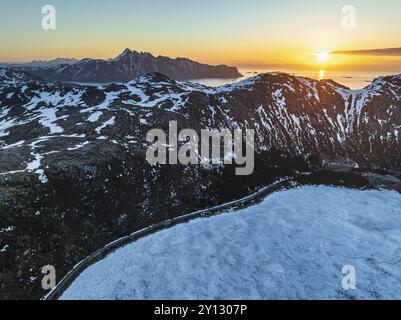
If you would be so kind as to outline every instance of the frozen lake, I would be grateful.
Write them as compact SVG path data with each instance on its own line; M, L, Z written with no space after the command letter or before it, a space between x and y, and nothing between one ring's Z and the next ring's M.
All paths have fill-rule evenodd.
M272 194L261 203L239 211L196 220L167 229L141 239L118 250L85 270L63 295L62 299L261 299L401 299L401 195L393 191L364 191L330 187L302 187ZM356 290L345 290L342 285L343 278L342 269L347 264L356 270Z

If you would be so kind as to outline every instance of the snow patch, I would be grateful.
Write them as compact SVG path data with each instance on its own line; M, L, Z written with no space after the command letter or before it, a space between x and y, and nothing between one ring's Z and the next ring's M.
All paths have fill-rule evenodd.
M99 135L103 129L109 126L111 126L115 124L115 118L114 116L107 121L102 124L102 125L95 129L95 130Z

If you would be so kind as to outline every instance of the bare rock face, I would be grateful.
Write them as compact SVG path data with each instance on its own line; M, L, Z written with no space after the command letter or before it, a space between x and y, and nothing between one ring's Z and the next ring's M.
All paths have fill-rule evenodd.
M296 171L309 171L316 168L354 168L401 171L401 76L381 77L362 90L351 90L332 81L320 81L283 74L263 74L236 84L213 88L187 82L178 82L158 72L125 82L95 87L49 82L25 72L0 68L0 298L37 298L44 295L40 285L40 267L50 264L56 266L59 278L85 256L107 243L144 226L199 209L208 207L243 196L258 187L281 177L294 175ZM236 177L233 166L150 166L145 159L147 132L155 127L168 131L168 122L177 121L179 129L236 129L255 129L255 172L249 177ZM127 59L128 52L116 60ZM369 183L361 178L360 185Z
M161 56L156 57L149 53L142 53L125 49L120 55L113 59L106 60L96 59L84 59L79 61L58 59L47 64L43 62L39 63L35 62L17 67L22 68L45 79L55 81L83 82L102 83L120 82L129 81L137 77L154 72L160 72L167 75L173 79L178 80L209 78L237 78L242 76L235 67L231 67L223 65L215 66L200 63L184 58L173 59Z

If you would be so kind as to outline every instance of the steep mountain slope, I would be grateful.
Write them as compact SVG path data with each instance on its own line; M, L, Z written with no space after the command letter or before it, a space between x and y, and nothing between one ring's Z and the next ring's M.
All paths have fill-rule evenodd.
M91 145L115 145L144 154L147 147L146 133L153 128L161 128L168 132L168 121L176 120L180 129L192 128L198 131L203 128L218 129L256 129L256 152L269 151L275 149L291 157L301 157L311 166L321 165L323 160L370 168L401 169L400 147L401 109L401 76L379 78L364 90L352 91L330 81L319 82L314 80L281 74L267 74L255 77L236 84L218 88L210 88L190 83L176 82L161 74L152 74L130 82L99 87L89 87L27 80L28 75L11 70L4 73L0 80L3 84L0 89L0 142L6 150L12 150L14 154L21 154L20 162L13 161L9 171L24 170L25 165L35 153L46 163L58 158L61 152L63 157L68 156L70 149L76 147L76 153L81 153L80 147L91 148Z
M304 171L325 166L376 168L401 170L400 130L401 126L401 75L379 78L363 90L353 91L331 81L320 81L278 73L260 75L236 84L213 88L186 82L177 82L159 73L150 74L128 82L97 87L48 82L16 70L0 69L0 297L36 298L44 294L40 286L40 267L50 264L55 265L60 277L80 260L103 245L138 228L198 209L207 207L245 195L259 186L300 170ZM177 121L179 129L192 128L198 132L202 129L242 128L255 129L255 172L249 177L235 177L234 166L150 166L144 158L147 147L146 134L152 128L168 129L168 123L171 119Z
M229 67L224 65L214 66L199 63L188 59L182 58L173 59L161 56L156 57L149 53L142 53L126 49L120 55L113 59L106 60L96 59L84 59L78 62L66 64L52 68L37 68L30 71L49 80L77 82L107 83L128 81L143 75L154 72L160 72L167 75L172 78L178 80L208 78L239 78L241 75L235 67Z

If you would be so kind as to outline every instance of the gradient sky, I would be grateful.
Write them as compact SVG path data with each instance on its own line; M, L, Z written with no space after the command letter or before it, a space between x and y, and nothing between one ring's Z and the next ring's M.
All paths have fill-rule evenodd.
M147 51L173 57L181 56L208 63L217 64L223 63L241 66L261 66L278 67L283 65L309 68L316 64L316 57L311 53L322 50L337 51L401 47L401 0L332 0L328 1L308 0L112 0L0 0L0 61L29 61L35 59L52 59L56 57L97 58L113 58L126 47L140 51ZM365 57L336 55L331 57L327 67L338 68L373 69L379 67L401 69L401 57ZM46 31L41 28L41 7L47 4L55 5L57 12L57 31ZM345 30L340 26L343 16L341 11L343 5L355 5L357 12L357 30Z

